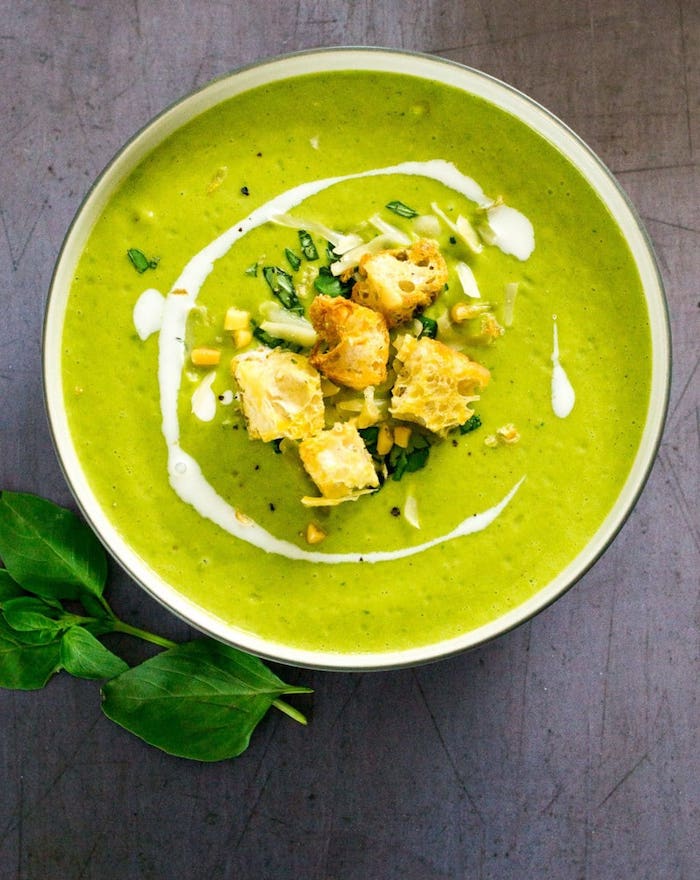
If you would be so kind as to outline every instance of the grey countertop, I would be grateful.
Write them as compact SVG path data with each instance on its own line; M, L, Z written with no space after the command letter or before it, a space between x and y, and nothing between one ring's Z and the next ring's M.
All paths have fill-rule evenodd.
M381 45L436 53L491 73L540 101L576 130L606 162L633 199L653 240L667 289L673 332L674 374L668 422L656 464L636 509L607 553L573 589L536 618L481 649L426 667L379 674L291 673L315 689L311 724L306 730L277 713L265 719L242 758L210 766L171 757L146 746L101 715L98 685L60 675L39 693L0 691L0 875L23 880L98 878L304 878L308 880L431 880L453 878L693 880L700 876L699 659L700 532L698 515L700 279L700 5L690 0L432 2L428 0L256 2L28 2L0 0L0 298L0 488L39 493L63 504L74 504L53 453L42 401L40 350L42 316L52 267L69 223L92 180L130 134L166 105L216 75L269 55L310 47L344 44ZM138 589L114 565L108 591L123 617L177 639L187 637L187 628ZM129 659L139 659L139 648L124 637L118 648Z

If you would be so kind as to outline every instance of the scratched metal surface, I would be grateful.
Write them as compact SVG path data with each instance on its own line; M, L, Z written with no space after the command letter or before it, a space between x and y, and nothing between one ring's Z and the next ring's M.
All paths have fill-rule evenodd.
M697 841L699 814L699 521L698 514L700 267L700 6L690 0L422 2L205 2L0 2L0 487L42 493L61 503L72 503L49 441L40 382L40 330L48 281L63 235L90 182L127 137L164 106L210 77L270 54L330 44L377 44L432 52L478 67L515 85L559 114L602 156L631 195L651 233L668 290L673 328L675 368L669 420L658 460L638 506L610 550L573 590L533 621L478 651L418 670L366 675L298 673L315 691L312 725L306 730L279 716L266 719L243 758L218 765L188 763L151 750L101 716L97 685L60 676L41 693L0 692L0 872L3 878L305 878L309 880L437 880L441 878L619 878L692 880L700 875ZM128 619L179 639L188 630L114 570L109 588L115 607ZM140 648L124 641L118 648L135 661Z

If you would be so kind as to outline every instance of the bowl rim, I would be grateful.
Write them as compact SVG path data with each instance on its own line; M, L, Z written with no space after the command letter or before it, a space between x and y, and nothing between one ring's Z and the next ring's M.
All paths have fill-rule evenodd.
M62 472L81 512L109 553L137 584L172 613L205 634L258 657L292 666L343 672L383 670L421 665L473 649L527 622L567 592L591 568L612 543L641 495L654 463L662 437L669 404L672 359L669 311L663 281L650 237L627 193L597 154L561 119L518 89L480 70L432 54L372 46L338 46L293 52L250 63L223 74L174 101L135 132L113 156L83 197L62 243L51 278L42 331L42 367L44 402L51 437ZM360 69L402 73L422 79L436 79L492 102L534 128L572 162L608 207L626 238L640 275L648 309L651 340L651 385L644 430L631 468L610 511L583 548L561 572L524 602L486 624L455 637L407 649L351 653L306 649L280 644L235 628L190 600L143 562L128 546L111 523L90 488L73 445L64 408L60 364L62 330L72 273L96 218L117 187L145 156L181 125L226 99L260 85L310 73ZM587 165L583 169L571 154Z

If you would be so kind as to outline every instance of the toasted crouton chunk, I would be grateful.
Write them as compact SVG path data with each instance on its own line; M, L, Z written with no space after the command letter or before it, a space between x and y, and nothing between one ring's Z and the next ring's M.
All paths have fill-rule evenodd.
M279 349L259 348L232 358L232 370L237 383L243 412L250 437L267 442L279 438L298 440L316 433L322 429L324 424L324 407L321 389L321 377L304 356Z
M312 302L309 312L310 319L319 338L309 358L311 364L333 382L358 390L381 383L386 377L386 367L389 355L389 336L385 320L381 314L354 302L338 297L319 295Z
M436 241L429 239L420 239L411 246L383 251L376 254L367 254L360 260L359 269L360 277L352 290L352 299L383 314L390 328L410 320L417 308L424 308L432 304L444 287L448 278L447 266Z
M302 441L299 447L299 453L305 469L325 498L349 500L368 489L375 488L379 485L378 477L373 465L372 459L356 427L348 422L342 423L338 422L332 427Z
M418 339L407 335L399 339L396 361L397 379L393 388L390 412L394 418L418 423L434 433L443 435L450 429L466 422L474 413L468 404L479 399L476 389L485 387L491 377L488 369L463 354L452 349L435 339L424 337Z

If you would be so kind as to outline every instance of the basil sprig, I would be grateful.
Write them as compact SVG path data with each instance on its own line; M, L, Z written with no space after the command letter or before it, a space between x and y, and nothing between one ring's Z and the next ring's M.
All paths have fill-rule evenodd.
M255 728L272 705L301 723L307 723L302 714L280 698L287 694L309 693L310 689L286 684L256 658L207 637L179 644L126 623L116 616L103 595L108 571L105 551L91 530L75 514L35 495L0 492L0 555L5 567L0 567L0 687L25 690L41 689L61 669L76 677L102 681L103 711L113 721L164 752L203 761L215 761L233 757L244 751ZM112 632L127 633L165 649L132 669L100 641L99 636Z

